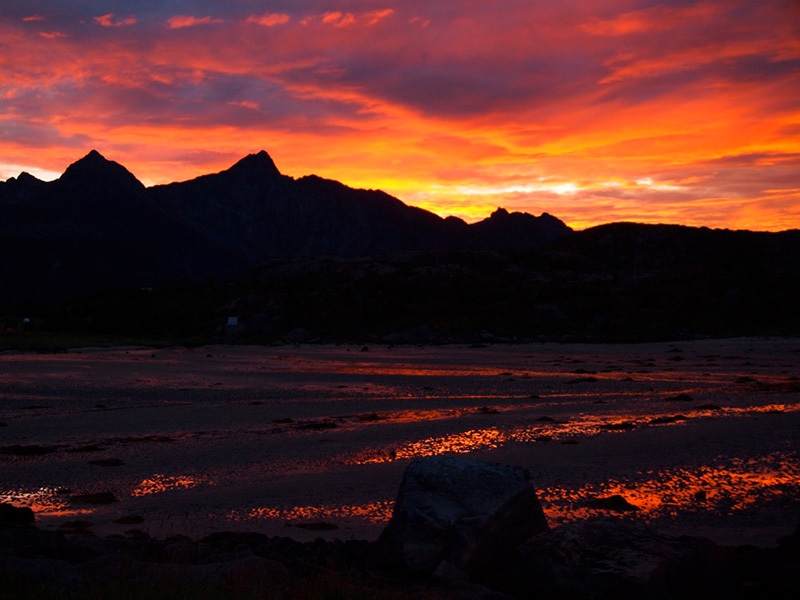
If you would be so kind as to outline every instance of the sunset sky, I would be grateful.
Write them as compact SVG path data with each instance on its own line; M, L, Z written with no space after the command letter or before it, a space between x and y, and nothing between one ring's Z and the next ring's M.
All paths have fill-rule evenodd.
M286 0L242 1L3 0L0 10L0 181L25 171L50 180L93 148L127 167L146 185L184 180L225 169L245 155L266 149L282 173L296 177L313 173L357 187L383 189L407 203L473 221L488 216L497 206L538 214L549 211L577 229L612 221L666 222L717 227L777 230L800 227L800 3L796 0L543 0L407 0L403 2Z

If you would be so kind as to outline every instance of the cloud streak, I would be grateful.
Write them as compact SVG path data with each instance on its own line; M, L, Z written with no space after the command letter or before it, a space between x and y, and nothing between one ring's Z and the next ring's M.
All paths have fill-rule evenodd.
M120 27L134 25L137 23L136 17L132 16L121 18L117 18L114 13L108 13L103 15L94 17L94 21L98 24L104 27Z
M343 0L323 5L313 0L217 3L185 0L135 6L120 1L65 3L43 0L34 11L22 0L7 0L0 11L0 136L6 164L57 172L93 146L127 166L148 184L183 179L226 167L245 154L265 148L284 171L295 176L314 172L355 186L385 189L410 203L472 220L484 217L497 206L558 215L577 228L618 219L762 229L800 228L800 194L791 178L800 150L800 7L790 0L687 0L663 3L649 0L539 2L507 0L500 12L495 5L469 0L382 5L370 0Z
M259 15L250 15L245 21L245 22L259 25L267 27L271 27L288 23L291 19L290 15L283 13L266 13Z
M218 18L213 18L209 16L197 17L190 15L176 15L171 17L167 20L167 24L170 29L180 29L190 27L195 27L201 25L207 25L223 23L223 20Z

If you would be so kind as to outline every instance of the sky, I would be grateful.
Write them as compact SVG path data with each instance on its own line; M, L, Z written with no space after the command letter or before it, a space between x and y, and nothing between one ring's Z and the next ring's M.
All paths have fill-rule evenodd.
M614 221L658 222L737 229L780 230L800 227L800 3L796 0L440 0L434 1L197 0L3 0L0 10L0 181L26 171L49 180L93 149L126 167L147 185L179 181L223 170L247 154L266 149L282 173L295 177L314 173L359 188L382 189L409 204L473 222L497 209L554 214L576 229Z

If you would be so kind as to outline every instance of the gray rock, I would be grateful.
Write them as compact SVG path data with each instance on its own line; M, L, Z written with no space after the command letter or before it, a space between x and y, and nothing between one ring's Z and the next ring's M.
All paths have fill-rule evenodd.
M391 520L381 535L381 543L391 558L413 572L428 574L433 573L443 560L470 573L481 572L499 556L510 551L530 536L548 529L544 514L531 484L528 472L520 467L493 464L457 457L429 457L412 462L405 472Z

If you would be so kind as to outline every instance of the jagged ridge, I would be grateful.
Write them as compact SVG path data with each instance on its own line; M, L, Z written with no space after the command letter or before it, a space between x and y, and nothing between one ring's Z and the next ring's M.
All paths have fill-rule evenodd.
M154 286L182 278L217 279L243 273L268 258L298 255L356 257L414 250L475 250L514 251L532 248L571 232L563 222L546 214L541 217L499 210L482 223L469 225L457 218L442 219L433 213L409 206L381 191L356 189L312 175L297 179L282 175L266 151L251 154L224 171L183 182L146 188L124 167L94 150L68 167L60 179L45 183L27 174L0 184L0 204L3 208L0 249L18 260L3 267L4 280L15 282L0 293L0 300L57 297L119 286Z

